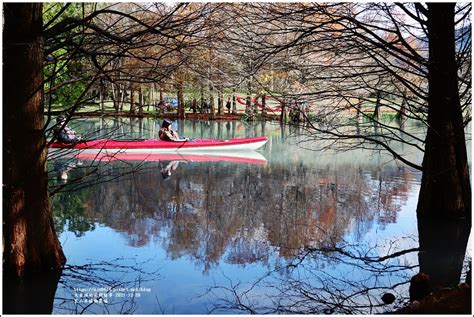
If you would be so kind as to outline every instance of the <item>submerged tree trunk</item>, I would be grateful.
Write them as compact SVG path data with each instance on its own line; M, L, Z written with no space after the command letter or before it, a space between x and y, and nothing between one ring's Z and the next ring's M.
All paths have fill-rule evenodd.
M454 19L454 3L448 4L428 4L428 32L430 46L429 67L428 127L422 168L423 173L417 209L420 251L419 255L420 271L429 275L432 287L458 285L471 226L471 193L464 130L457 81L457 68L455 60Z
M435 287L447 287L460 284L460 282L470 231L470 224L462 219L432 219L428 217L423 217L418 220L418 228L420 251L418 256L419 258L420 271L428 275L430 279L430 284Z
M4 82L4 154L5 163L3 169L4 187L3 214L4 218L3 233L4 244L3 256L5 272L19 276L37 272L48 271L52 268L60 268L66 261L54 228L47 185L48 179L46 168L47 151L44 133L43 103L43 50L42 27L42 3L21 4L7 3L4 7L4 76L9 79Z
M8 290L3 293L3 313L8 314L53 314L54 301L59 280L60 280L61 274L61 270L51 270L43 273L20 278L6 275L3 282L4 290Z

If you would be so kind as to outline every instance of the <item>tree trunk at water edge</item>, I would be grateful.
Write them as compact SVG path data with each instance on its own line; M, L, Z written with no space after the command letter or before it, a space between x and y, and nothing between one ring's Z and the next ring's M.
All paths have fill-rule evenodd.
M48 271L52 268L61 268L66 261L54 228L47 185L48 179L46 168L47 150L45 146L43 108L43 50L42 27L42 3L21 4L7 3L4 7L4 74L6 79L3 84L4 98L4 161L9 163L3 165L4 183L3 216L4 220L3 231L4 246L3 255L5 273L20 276L31 273Z
M471 222L471 189L461 105L458 88L457 69L455 58L455 32L454 17L455 3L449 3L441 4L433 3L428 5L429 72L428 127L425 145L425 152L422 165L423 174L417 210L418 217L441 218L460 218Z
M433 287L453 286L459 283L461 273L471 226L471 191L462 114L459 97L455 56L454 23L454 3L446 4L428 4L429 72L428 125L422 169L423 173L417 209L419 241L420 250L419 255L420 272L428 274Z

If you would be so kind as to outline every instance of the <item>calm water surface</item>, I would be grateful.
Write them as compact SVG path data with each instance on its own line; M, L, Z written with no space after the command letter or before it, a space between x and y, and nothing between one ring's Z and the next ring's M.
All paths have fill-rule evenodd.
M379 262L375 258L418 247L415 209L421 174L394 161L383 153L359 150L348 152L303 150L302 146L316 148L317 143L305 142L304 132L270 123L210 122L187 121L178 123L181 134L192 138L213 137L269 136L269 143L258 153L267 161L244 162L194 160L184 156L170 165L170 160L137 161L117 160L112 161L56 158L50 159L51 189L59 192L53 196L56 226L68 263L57 289L53 312L58 314L87 313L183 314L188 313L375 313L391 309L406 300L409 279L418 269L418 253L411 252ZM150 119L141 120L84 119L72 123L86 137L150 138L156 135L160 123ZM398 297L393 305L381 305L380 295L389 291ZM168 165L173 167L168 178L161 173ZM406 153L419 162L422 154Z

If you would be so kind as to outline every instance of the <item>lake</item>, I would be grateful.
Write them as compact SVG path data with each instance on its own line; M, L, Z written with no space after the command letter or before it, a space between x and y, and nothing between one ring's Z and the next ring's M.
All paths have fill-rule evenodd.
M419 272L416 206L422 173L397 162L384 152L365 149L342 151L326 149L303 128L272 123L181 121L174 123L181 135L191 138L215 137L220 138L267 136L270 141L258 152L256 160L212 159L187 157L147 160L102 160L66 158L56 154L49 161L50 183L56 228L68 262L57 287L53 308L54 314L151 314L328 313L378 313L391 310L407 302L410 277ZM73 120L71 125L86 138L108 137L125 138L156 138L160 122L153 119L110 119L89 118ZM404 154L419 165L423 155L406 147ZM394 304L384 305L380 297L388 292L396 296Z

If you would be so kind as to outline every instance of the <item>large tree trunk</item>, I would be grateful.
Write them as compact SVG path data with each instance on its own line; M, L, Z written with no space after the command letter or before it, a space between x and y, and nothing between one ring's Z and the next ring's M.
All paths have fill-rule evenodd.
M423 163L423 174L417 210L420 251L419 255L420 271L429 275L434 286L445 286L458 284L461 271L471 224L471 193L463 122L458 90L457 71L455 60L454 19L454 3L447 4L428 4L429 62L429 77L428 126Z
M471 207L471 190L462 114L458 90L457 69L455 58L454 9L456 4L452 3L438 4L433 3L428 5L429 70L428 126L423 163L423 174L417 210L418 217L436 217L443 218L447 217L466 218L466 221L470 221Z
M43 51L42 28L42 3L19 4L5 3L4 8L4 76L9 79L4 81L4 163L3 167L4 179L4 187L3 214L4 218L3 233L4 245L3 256L5 273L21 276L30 273L39 272L61 267L66 261L54 228L47 184L48 179L46 168L47 150L45 146L43 107Z

